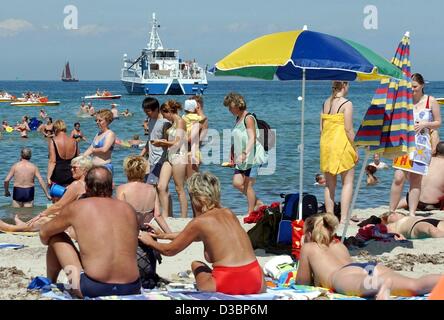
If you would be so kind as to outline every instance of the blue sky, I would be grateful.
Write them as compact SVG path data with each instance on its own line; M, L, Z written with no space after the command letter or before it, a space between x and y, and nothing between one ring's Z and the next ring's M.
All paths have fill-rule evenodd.
M422 73L428 80L444 80L444 67L442 63L444 20L442 16L443 0L414 1L410 0L364 0L312 0L308 1L290 0L261 1L255 0L226 0L222 1L200 0L181 1L177 0L160 1L126 0L41 0L37 1L15 0L2 2L0 13L0 79L55 80L60 77L62 67L67 58L71 63L77 76L82 80L118 80L123 53L135 58L147 43L152 12L156 12L160 27L159 33L165 47L180 49L182 59L195 59L203 65L212 65L234 49L257 37L268 33L299 29L306 23L310 30L324 32L356 41L372 49L388 59L393 55L397 45L405 31L411 31L411 56L413 71ZM66 5L75 5L78 10L79 30L65 30L62 25L66 16L63 11ZM377 8L378 28L369 30L363 24L365 17L364 8L370 4Z

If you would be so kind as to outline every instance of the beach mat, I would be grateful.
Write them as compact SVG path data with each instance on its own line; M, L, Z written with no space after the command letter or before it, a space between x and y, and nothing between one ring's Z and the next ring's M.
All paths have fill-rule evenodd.
M0 229L0 233L10 234L12 235L29 236L38 236L39 234L39 232L18 232L2 231Z
M227 300L307 300L321 299L326 300L375 300L352 296L348 296L332 292L327 289L318 287L295 285L287 288L268 288L266 293L247 295L231 295L215 292L203 292L195 290L188 290L178 291L180 290L169 291L157 289L150 290L142 289L142 293L137 295L99 297L91 299L87 298L84 300L216 300L220 301ZM56 285L52 284L52 290L42 293L42 297L57 300L75 300L76 298L71 297L68 292L60 290L61 284ZM424 296L406 297L398 297L392 296L391 300L426 300L428 295Z

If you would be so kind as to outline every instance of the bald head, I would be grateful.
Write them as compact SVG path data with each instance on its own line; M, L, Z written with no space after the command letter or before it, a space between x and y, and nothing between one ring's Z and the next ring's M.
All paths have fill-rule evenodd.
M106 168L102 166L97 166L90 169L87 173L85 179L86 189L86 193L88 197L112 197L112 175L110 171Z

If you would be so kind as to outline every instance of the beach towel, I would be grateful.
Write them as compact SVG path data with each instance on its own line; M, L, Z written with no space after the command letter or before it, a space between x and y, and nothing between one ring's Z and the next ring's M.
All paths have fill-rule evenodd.
M395 240L395 236L399 236L398 234L392 233L388 233L387 228L385 225L381 224L368 224L359 229L356 238L363 241L367 241L372 239L380 241L388 241Z
M5 231L1 231L0 229L0 233L10 234L12 235L29 236L35 236L39 235L39 232L21 232L13 231L15 232Z
M22 244L18 244L4 243L0 243L0 249L8 248L15 249L20 249L26 247Z

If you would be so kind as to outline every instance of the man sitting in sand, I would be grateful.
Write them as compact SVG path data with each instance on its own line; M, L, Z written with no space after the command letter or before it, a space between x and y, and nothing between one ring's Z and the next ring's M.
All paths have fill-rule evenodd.
M430 238L444 238L444 220L434 218L430 218L415 216L407 216L398 212L387 212L380 216L382 224L385 224L389 233L396 233L401 235L407 239Z
M85 180L87 198L76 201L64 207L58 216L40 228L40 237L43 244L48 245L47 258L47 276L54 284L57 280L59 272L63 269L69 277L69 281L74 294L79 297L89 297L139 294L141 286L136 257L138 238L138 228L136 214L133 208L123 201L112 199L112 177L110 171L104 167L93 167L87 174ZM64 231L70 227L74 229L80 252L70 238Z
M444 202L444 176L443 172L444 166L444 141L442 141L437 144L436 151L436 156L433 156L426 176L423 176L421 184L421 191L417 210L424 211L435 210L439 210ZM397 209L408 209L408 192L406 197L402 199L398 205Z
M374 296L383 285L389 282L392 294L400 296L409 296L422 295L430 292L440 279L441 275L428 275L415 279L404 276L376 262L358 263L353 262L347 249L339 240L335 239L334 235L339 222L332 213L314 215L307 218L304 224L304 236L295 284L304 285L314 285L331 289L342 294L356 296Z
M12 207L18 208L21 207L33 207L34 195L35 191L34 182L36 176L48 200L52 200L48 192L47 187L43 179L37 166L30 162L32 152L30 148L23 148L21 151L21 160L13 165L4 181L5 196L7 197L11 196L9 189L9 183L12 178L14 178L13 198Z
M189 192L196 217L189 222L182 232L173 234L161 234L158 230L154 233L140 232L139 239L145 244L157 250L162 254L168 256L173 256L187 248L194 241L202 241L204 246L206 260L213 264L213 270L203 262L193 260L191 267L195 277L197 288L202 291L219 292L230 294L254 294L264 292L265 284L262 270L257 260L247 233L240 224L239 220L230 209L220 207L220 183L217 177L209 173L197 173L192 175L187 182ZM158 243L152 237L173 240L169 243Z

